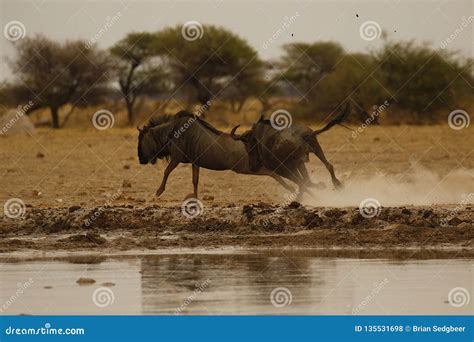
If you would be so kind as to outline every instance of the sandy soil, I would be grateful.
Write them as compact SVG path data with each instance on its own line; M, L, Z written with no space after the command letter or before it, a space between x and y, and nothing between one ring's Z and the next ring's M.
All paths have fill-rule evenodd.
M204 207L203 214L193 219L184 218L180 209L183 199L192 192L191 167L183 164L171 175L165 192L158 200L153 196L160 182L164 165L139 166L136 155L136 130L112 129L105 131L67 129L60 131L40 130L33 136L0 136L0 190L0 200L4 203L11 198L19 198L27 205L24 217L17 219L0 216L0 252L39 250L98 250L104 251L188 247L216 247L229 246L252 247L322 248L343 247L456 248L463 255L471 255L474 223L471 200L460 206L452 196L437 199L436 205L408 206L400 199L400 205L383 207L379 216L371 219L363 218L353 202L333 208L330 199L325 206L326 197L338 196L323 165L312 156L308 167L314 182L324 182L327 187L316 206L307 199L303 207L285 201L285 192L272 178L240 175L230 172L201 171L200 194ZM473 153L474 139L471 128L455 132L446 126L423 127L401 126L397 127L369 127L354 139L350 131L338 127L319 138L327 157L344 183L354 179L370 179L378 173L396 179L415 172L420 166L436 175L441 194L457 187L468 192L472 186L474 163ZM452 173L464 171L463 179L443 185L444 179Z

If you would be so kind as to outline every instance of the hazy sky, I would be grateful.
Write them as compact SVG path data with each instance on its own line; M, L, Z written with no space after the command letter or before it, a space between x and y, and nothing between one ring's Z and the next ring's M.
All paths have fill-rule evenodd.
M79 38L88 40L99 32L104 26L108 19L120 12L121 16L98 40L99 47L108 47L131 31L155 31L167 26L193 21L224 26L246 39L260 54L262 58L274 58L280 55L282 44L294 41L304 41L331 40L338 41L348 52L373 50L380 46L381 38L369 41L362 39L359 30L361 25L367 21L374 21L393 39L426 41L438 46L456 30L464 20L467 25L446 48L453 50L460 50L464 56L473 56L473 43L474 19L473 0L436 1L432 0L418 1L399 0L361 1L321 1L317 0L283 1L238 1L234 0L182 1L135 1L125 0L121 1L103 0L98 1L76 0L0 0L0 24L3 30L10 21L16 20L23 24L28 36L40 33L57 40L74 39ZM0 56L11 56L13 50L12 43L2 35L0 39ZM264 50L263 46L292 15L294 19ZM1 80L9 74L3 62L0 66Z

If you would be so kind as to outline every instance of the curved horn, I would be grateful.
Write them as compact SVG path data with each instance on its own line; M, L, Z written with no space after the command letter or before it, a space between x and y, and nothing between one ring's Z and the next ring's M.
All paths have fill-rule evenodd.
M232 138L232 139L237 140L241 140L241 136L235 134L236 130L241 126L239 125L236 126L231 130L230 135Z

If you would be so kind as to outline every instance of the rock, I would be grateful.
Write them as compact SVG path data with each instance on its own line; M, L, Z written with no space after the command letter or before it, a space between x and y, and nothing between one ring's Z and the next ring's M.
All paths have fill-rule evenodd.
M81 209L81 206L75 205L70 207L69 207L68 211L71 213L80 209Z
M127 170L130 169L130 165L127 164L126 166L125 164L123 168Z
M33 190L33 195L37 197L41 196L43 194L41 192L37 190Z
M304 216L304 226L311 228L321 227L323 223L323 221L317 212L310 212Z
M122 185L123 188L131 188L132 186L131 182L126 180L123 180Z
M214 196L209 195L205 195L204 197L203 195L203 200L207 200L211 201L214 200Z
M38 152L36 156L38 158L44 158L45 156L42 152Z
M292 209L296 209L302 206L301 205L299 202L293 201L287 206L287 208Z
M244 214L248 220L252 219L254 217L253 208L251 205L244 205L242 212L243 216Z
M422 216L423 218L427 218L431 216L433 213L433 211L431 210L424 210Z
M58 203L63 203L63 199L59 199L61 198L54 200Z
M80 278L75 282L78 284L82 286L83 285L91 285L95 283L97 281L93 280L95 279L82 277Z
M106 283L102 283L101 286L107 287L111 287L115 286L115 283L111 282L104 282Z
M456 226L462 223L463 221L456 217L453 218L448 221L449 225L454 226Z
M405 208L404 207L401 211L402 214L407 215L411 215L411 211L409 209Z

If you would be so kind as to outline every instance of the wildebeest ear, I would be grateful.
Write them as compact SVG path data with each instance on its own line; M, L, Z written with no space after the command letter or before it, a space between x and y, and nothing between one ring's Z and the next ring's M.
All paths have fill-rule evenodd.
M260 122L264 121L265 117L264 119L264 114L262 113L258 121L259 122Z

